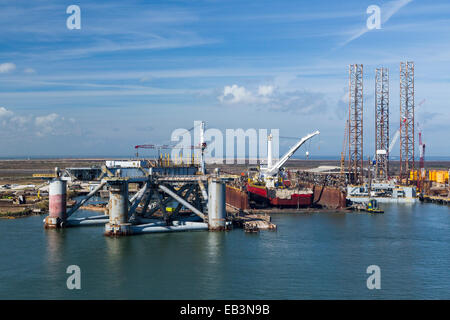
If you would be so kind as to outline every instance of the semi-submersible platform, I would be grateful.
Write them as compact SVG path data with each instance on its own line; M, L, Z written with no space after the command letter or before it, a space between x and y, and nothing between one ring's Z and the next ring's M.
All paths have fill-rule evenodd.
M49 214L43 221L45 228L60 228L105 225L104 234L108 236L122 236L148 233L209 230L214 231L222 231L229 230L233 223L252 229L274 229L275 227L267 217L250 216L227 217L226 202L226 184L239 177L220 172L218 168L207 173L204 157L205 141L200 141L200 162L176 163L167 159L159 159L154 161L141 159L135 160L109 160L100 168L69 168L62 170L55 168L54 174L46 174L40 176L48 180ZM107 193L108 205L104 208L105 214L85 217L77 217L76 212L84 207L93 196ZM82 180L89 185L89 192L80 198L68 209L67 203L68 186L80 185ZM130 185L135 187L136 191L130 192Z

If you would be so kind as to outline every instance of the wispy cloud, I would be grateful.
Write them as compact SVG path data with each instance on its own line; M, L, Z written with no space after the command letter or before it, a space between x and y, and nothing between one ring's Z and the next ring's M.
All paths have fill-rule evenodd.
M4 63L0 64L0 73L7 73L12 71L16 69L16 65L13 63L11 63L7 62L9 63Z
M336 19L343 19L351 17L356 17L359 15L357 13L350 11L324 11L322 10L319 12L297 13L293 12L285 13L287 12L279 13L255 14L237 14L230 16L210 17L206 17L206 19L214 19L214 21L244 21L261 20L265 23L283 22L290 21L288 22L310 21L314 21Z
M212 93L208 90L171 89L167 89L149 88L145 90L70 90L48 91L6 92L0 92L0 97L4 99L14 99L17 101L31 101L34 99L39 99L43 98L47 99L56 98L64 98L73 97L77 98L86 97L101 97L124 96L172 96L176 95L201 94Z
M149 3L137 8L131 4L118 1L110 1L106 4L99 5L87 3L81 4L81 14L82 26L81 30L68 30L64 21L67 17L64 4L53 1L53 5L31 4L27 1L19 0L13 5L5 5L0 12L0 27L2 34L0 41L18 42L25 46L27 50L19 50L13 53L17 56L40 61L44 60L64 60L76 58L89 57L106 53L115 53L136 51L187 48L216 42L219 40L202 37L199 33L192 30L191 24L199 20L193 10ZM31 37L33 41L21 42ZM27 21L27 23L17 23L17 21Z
M53 53L53 57L59 59L74 58L74 57L78 58L103 53L110 53L126 51L157 50L183 48L215 43L217 42L217 40L211 39L203 39L196 37L185 37L183 38L179 37L175 38L144 39L138 41L128 42L108 42L100 43L90 46L76 48L65 50L57 51Z
M25 68L24 71L24 73L30 74L34 74L36 71L32 68Z
M271 111L275 111L295 113L300 112L307 114L320 113L326 110L328 106L324 93L307 90L285 90L283 91L279 88L272 85L259 85L257 89L253 90L234 84L233 86L225 86L222 94L218 98L221 103L229 105L237 105L239 106L252 105L267 109Z
M56 113L52 113L40 116L35 116L31 114L24 115L20 115L4 107L0 107L0 133L4 136L19 134L22 136L37 136L41 137L51 135L62 135L71 134L77 121L73 118L66 119L66 118Z

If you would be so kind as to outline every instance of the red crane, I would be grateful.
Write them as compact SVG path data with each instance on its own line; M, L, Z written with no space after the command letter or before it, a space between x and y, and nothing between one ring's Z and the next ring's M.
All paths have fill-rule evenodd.
M423 184L425 177L424 159L425 155L425 145L422 140L422 133L420 129L419 134L419 146L420 160L419 164L420 168L420 170L417 182L417 187L420 192L424 191L423 190Z

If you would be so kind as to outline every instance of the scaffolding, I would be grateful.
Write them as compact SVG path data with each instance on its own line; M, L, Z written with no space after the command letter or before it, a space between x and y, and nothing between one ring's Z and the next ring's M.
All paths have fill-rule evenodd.
M348 128L349 144L349 160L348 164L349 168L349 182L352 184L359 184L363 183L363 64L354 64L349 66L349 124Z
M410 170L414 170L415 166L414 158L415 154L414 115L414 62L407 61L407 62L400 62L400 179L403 181L409 182L409 174Z
M375 177L379 179L387 179L389 174L389 69L381 67L376 69L375 82L375 132L376 130L375 139L375 152L376 158Z

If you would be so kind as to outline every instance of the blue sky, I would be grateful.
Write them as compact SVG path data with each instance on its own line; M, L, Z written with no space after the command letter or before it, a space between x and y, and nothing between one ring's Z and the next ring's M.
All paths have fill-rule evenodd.
M4 1L0 1L0 157L47 155L95 156L100 155L132 155L135 144L167 142L173 129L193 127L193 120L205 120L210 128L280 128L280 136L301 136L319 128L321 135L309 152L313 155L340 155L347 112L348 64L364 63L364 154L372 154L374 147L374 72L376 67L383 66L390 68L391 112L391 136L399 126L399 61L411 60L415 62L416 105L425 100L416 111L416 118L422 128L428 156L450 156L449 122L450 74L450 3L446 1L393 0L389 1L220 1L216 0L152 1L50 1ZM66 8L73 3L81 7L81 30L69 30L66 26ZM381 7L381 29L370 30L366 29L367 9L371 4ZM290 145L291 141L281 141L282 152ZM393 153L398 155L398 146Z

